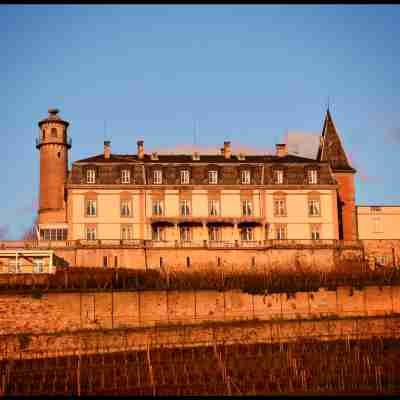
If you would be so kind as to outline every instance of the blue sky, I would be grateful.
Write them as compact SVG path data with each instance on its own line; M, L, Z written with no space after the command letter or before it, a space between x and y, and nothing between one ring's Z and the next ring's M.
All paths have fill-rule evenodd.
M400 204L400 191L397 178L397 164L400 151L399 74L400 7L395 5L316 5L289 6L285 5L222 6L202 5L181 6L89 5L0 5L0 38L1 58L0 124L3 154L0 159L1 177L0 236L16 240L33 221L38 191L39 155L33 143L38 131L37 122L46 116L48 107L58 107L62 117L71 122L70 131L73 142L70 159L75 160L102 152L104 139L109 139L114 153L135 153L137 139L144 138L146 151L193 144L194 120L198 121L196 142L199 146L220 148L224 140L231 140L233 146L249 146L255 149L271 149L287 132L320 133L328 96L332 115L353 164L358 170L356 200L358 204Z

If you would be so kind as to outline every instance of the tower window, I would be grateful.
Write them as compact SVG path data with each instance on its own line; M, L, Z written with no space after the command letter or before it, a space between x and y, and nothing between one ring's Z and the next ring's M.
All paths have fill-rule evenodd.
M160 170L154 170L153 173L153 184L162 184L162 171Z
M181 170L180 173L181 180L181 184L189 184L189 171L187 170Z
M273 176L273 180L275 184L283 184L283 170L277 170L279 169L275 170L274 171Z
M309 199L308 203L309 207L309 215L312 216L320 216L320 203L319 199Z
M96 228L94 227L87 227L86 232L86 239L89 240L96 240Z
M212 170L208 172L208 178L209 184L217 184L218 182L218 171Z
M57 129L55 128L51 128L51 137L56 138L57 136Z
M92 199L88 199L86 202L86 216L96 216L97 214L96 200Z
M243 200L242 203L242 215L245 216L251 216L252 214L252 202L249 200Z
M132 212L131 201L128 199L122 199L120 202L120 211L121 217L128 217L132 216Z
M242 242L243 241L252 241L253 239L253 229L250 227L243 227L240 232Z
M86 182L89 183L95 183L96 179L96 174L94 169L88 169L86 172Z
M250 184L250 171L248 170L242 170L241 173L241 184Z
M318 174L316 169L311 169L313 170L308 170L308 183L311 184L317 184L318 178Z
M61 154L59 151L57 154L58 158L60 158Z
M190 201L188 200L181 200L180 207L180 215L183 216L189 216L190 214Z
M126 169L123 169L121 172L121 183L128 184L130 183L130 170Z

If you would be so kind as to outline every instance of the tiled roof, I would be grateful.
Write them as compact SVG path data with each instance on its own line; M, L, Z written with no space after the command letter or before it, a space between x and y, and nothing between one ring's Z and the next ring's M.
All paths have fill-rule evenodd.
M326 115L323 128L322 135L323 142L319 149L317 159L321 161L329 161L331 166L333 170L346 170L356 172L354 168L352 168L342 145L341 140L337 131L329 110L328 108Z
M244 159L240 160L236 155L232 155L228 160L222 155L208 155L210 154L200 155L198 160L194 160L190 154L159 154L157 160L153 160L149 154L145 154L144 159L139 161L137 155L119 154L111 154L109 159L105 159L104 154L98 154L98 155L75 161L75 163L102 163L125 162L134 162L136 161L168 163L184 163L188 162L192 163L201 162L213 162L217 163L226 162L249 163L305 163L316 162L316 159L307 158L290 154L282 157L274 155L246 155Z

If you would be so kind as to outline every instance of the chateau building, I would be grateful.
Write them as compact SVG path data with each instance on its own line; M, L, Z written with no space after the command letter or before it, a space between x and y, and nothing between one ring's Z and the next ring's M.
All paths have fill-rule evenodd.
M135 154L113 154L109 140L104 143L104 153L73 162L72 169L68 171L68 154L71 144L68 132L69 123L60 118L58 109L50 109L48 117L39 122L40 133L36 146L40 153L39 228L39 240L74 240L89 241L106 239L123 241L146 240L160 242L178 241L182 243L237 241L244 243L273 239L316 240L332 239L355 240L357 235L354 178L356 171L349 162L329 110L325 114L317 158L307 158L288 153L286 144L277 144L275 155L232 154L230 142L225 142L220 154L210 155L195 153L170 155L145 152L144 141L138 140Z

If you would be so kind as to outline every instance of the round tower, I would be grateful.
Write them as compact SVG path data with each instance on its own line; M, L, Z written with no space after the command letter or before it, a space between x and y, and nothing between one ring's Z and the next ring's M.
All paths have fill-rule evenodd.
M68 172L68 151L71 147L71 141L68 137L67 130L69 123L61 119L58 114L59 109L48 109L49 114L47 118L40 121L38 124L40 131L39 136L36 140L36 147L40 153L40 178L39 201L39 224L56 223L66 223L66 209L65 188Z

